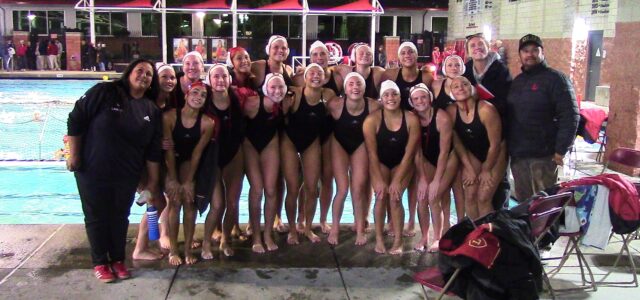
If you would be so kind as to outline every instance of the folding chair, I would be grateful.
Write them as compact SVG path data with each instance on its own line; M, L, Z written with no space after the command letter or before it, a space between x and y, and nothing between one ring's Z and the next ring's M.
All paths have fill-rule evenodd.
M628 258L631 269L633 280L625 282L597 282L600 284L632 284L636 287L639 286L638 282L636 266L628 245L631 240L634 236L638 236L638 229L634 232L626 234L620 234L620 239L622 242L622 247L615 260L613 267L616 268L622 256L625 252ZM601 174L603 174L609 165L610 162L613 162L630 167L636 168L640 168L640 151L633 149L621 147L614 150L609 157L609 160L604 165ZM636 183L635 186L640 194L640 184Z
M462 268L457 268L449 280L445 283L443 276L437 265L428 268L418 273L414 274L414 280L422 285L425 297L427 297L426 289L425 291L424 288L425 286L439 293L438 297L435 299L440 300L445 294L449 296L455 296L455 294L448 291L451 286L459 274Z
M565 207L569 202L572 197L572 192L565 192L556 195L540 197L533 199L528 210L531 229L531 233L534 245L538 248L540 242L545 235L549 232L551 227L558 221ZM559 290L554 290L550 283L548 275L543 266L543 278L544 282L547 286L552 299L555 299L555 291L561 291ZM588 272L591 274L590 270L587 265ZM582 264L580 268L582 273Z

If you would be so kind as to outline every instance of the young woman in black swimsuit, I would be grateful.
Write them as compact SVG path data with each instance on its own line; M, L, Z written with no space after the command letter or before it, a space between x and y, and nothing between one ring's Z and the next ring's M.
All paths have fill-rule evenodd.
M430 86L433 79L433 74L427 69L420 70L418 67L418 55L416 46L411 42L403 42L398 49L398 57L401 68L386 69L382 80L390 80L395 82L400 90L401 102L401 108L408 110L412 109L408 102L410 89L414 86L420 83ZM414 197L409 198L409 215L406 230L402 230L405 236L415 236L415 217L417 204ZM394 230L390 230L390 235L393 235ZM392 226L393 222L389 224Z
M233 251L230 246L231 233L237 213L244 175L244 161L242 147L244 136L244 117L238 100L233 92L229 88L231 79L226 65L216 64L209 69L207 79L212 91L212 110L218 121L219 128L217 138L219 147L218 168L218 178L211 203L211 207L206 218L202 254L202 259L213 259L211 248L211 238L214 228L219 223L224 213L224 221L222 227L222 235L220 243L220 249L224 255L229 256L233 255Z
M365 233L365 220L368 213L366 196L370 190L368 169L368 160L362 128L366 117L380 109L379 103L373 99L365 97L364 93L366 89L365 80L361 75L353 71L346 75L344 86L345 97L336 97L328 103L328 109L335 123L334 128L335 143L332 144L332 158L334 175L336 179L337 191L333 201L332 218L333 222L328 239L329 244L338 245L340 219L343 213L344 203L348 191L350 190L354 214L356 233L357 233L355 245L364 245L367 240Z
M287 187L285 205L290 228L294 228L295 222L296 205L301 184L299 170L301 161L305 195L304 210L304 218L305 222L304 235L312 242L319 242L320 238L312 231L312 223L316 208L318 197L317 187L321 172L321 146L320 141L321 129L325 124L327 113L325 106L325 101L332 98L336 95L329 89L323 89L325 71L319 64L310 64L305 71L304 76L306 84L303 88L292 87L293 97L285 99L282 110L285 114L285 127L280 144L282 166L281 166ZM289 229L288 244L298 244L297 232Z
M344 76L351 72L356 72L365 78L366 90L365 88L364 96L374 99L379 99L379 88L382 77L385 72L384 68L377 66L372 66L373 62L373 52L369 45L364 43L357 43L351 50L350 56L351 62L356 66L342 65L337 66L336 69Z
M183 220L185 243L184 253L185 263L190 264L197 262L197 258L192 254L191 247L195 225L196 210L194 203L194 179L203 150L211 139L214 127L214 120L203 114L207 96L207 89L203 82L197 81L190 85L185 96L185 104L183 108L169 110L163 114L163 134L165 139L171 139L174 146L165 152L165 158L167 166L166 192L169 198L169 217L170 241L171 247L168 261L172 265L179 265L184 263L178 253L177 241L179 226L179 211L184 206Z
M455 100L450 97L450 86L453 79L465 73L466 68L463 59L457 55L450 55L444 60L443 64L442 71L445 76L434 81L431 86L435 98L433 102L433 107L444 110L451 104L455 103ZM465 216L464 207L464 194L462 186L462 180L461 176L456 176L452 185L458 222L462 220ZM444 220L442 232L446 232L450 226L450 222L447 211L450 206L450 196L443 199L442 206L444 215L443 222ZM457 156L454 151L453 155Z
M332 167L331 150L333 142L333 121L328 114L325 123L321 128L320 136L322 159L321 165L322 169L320 181L321 182L320 195L320 224L322 232L328 234L331 228L327 222L327 216L331 204L333 193L333 182L334 180ZM310 62L320 65L323 69L325 73L325 81L323 88L332 90L337 95L341 94L343 89L343 76L337 72L335 67L329 67L329 52L325 44L320 41L315 41L310 47ZM303 229L304 219L304 198L305 196L304 191L300 193L300 197L298 212L298 227ZM300 68L296 75L293 78L294 85L300 87L306 86L305 79L303 75L304 68Z
M277 73L283 75L283 77L287 86L292 86L293 84L291 77L293 70L289 65L285 65L289 54L289 50L287 41L285 37L278 35L274 35L270 37L265 49L268 56L267 61L263 60L253 61L251 64L251 73L255 75L254 80L254 85L259 87L263 86L267 75L271 73Z
M443 231L443 218L449 218L450 208L443 206L449 204L449 189L458 169L458 161L456 156L452 155L453 133L453 124L446 111L432 106L433 100L433 95L423 83L413 87L410 92L410 103L419 119L421 128L421 146L416 155L417 176L415 177L417 190L413 194L418 198L418 214L422 236L421 240L413 248L422 252L429 244L429 219L431 214L433 222L433 241L428 248L429 251L438 251L438 243Z
M470 218L475 219L483 216L493 211L491 200L498 184L505 174L504 166L506 158L506 150L505 143L502 143L502 129L501 120L496 108L487 101L479 100L475 89L465 77L460 76L453 79L451 86L451 96L456 100L456 104L449 106L447 110L450 116L454 121L454 130L456 134L454 138L455 150L462 164L462 175L465 199L465 211Z
M402 195L413 175L415 152L419 143L420 135L420 126L417 117L412 113L403 110L400 106L400 91L398 87L393 81L387 80L381 84L381 99L383 107L380 113L370 114L365 120L363 127L366 148L368 153L370 177L376 199L374 210L376 237L375 251L381 254L386 253L383 235L387 203L389 203L392 216L393 228L395 232L393 246L388 252L393 255L402 254L402 231L404 220L404 209L401 201Z
M252 250L257 253L264 253L265 249L262 243L263 239L260 233L261 205L263 193L266 199L264 241L269 251L277 250L278 248L272 237L273 225L277 205L276 182L278 176L280 159L279 148L279 129L282 125L282 111L279 104L286 95L287 88L283 76L276 73L267 74L261 95L248 97L243 109L247 124L243 146L243 150L245 154L245 163L247 176L250 185L249 194L249 215L253 241Z

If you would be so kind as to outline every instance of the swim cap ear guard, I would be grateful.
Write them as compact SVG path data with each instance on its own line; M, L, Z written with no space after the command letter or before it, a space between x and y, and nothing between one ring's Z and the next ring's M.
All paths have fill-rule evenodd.
M429 97L431 103L433 100L433 95L432 93L424 83L419 83L411 88L410 91L408 101L411 107L414 107L413 103L411 98L414 93L418 91L424 91Z
M283 40L288 45L286 38L280 35L272 35L269 39L269 40L265 48L265 51L268 57L270 50L271 44L278 40ZM291 50L287 47L286 55L288 56L290 51Z
M366 82L363 76L360 74L356 72L349 72L345 77L343 81L343 91L347 91L346 90L347 83L350 78L355 77L359 79L363 84L366 88Z
M459 59L461 63L461 75L465 73L466 71L466 67L464 63L464 61L460 56L456 55L449 55L451 56L447 56L443 62L442 67L442 72L444 76L447 76L446 71L446 65L449 60L455 58Z
M284 78L282 74L276 73L269 73L265 78L265 80L262 86L262 91L265 96L269 97L272 101L276 102L280 102L284 98L277 99L271 98L268 93L268 87L267 89L268 84L272 79L276 78L280 78L284 83ZM285 83L285 95L286 95L288 88Z
M210 76L214 69L215 70L217 68L222 68L228 76L230 76L228 68L226 64L218 63L214 63L209 69L206 77L204 83L210 86L211 86Z

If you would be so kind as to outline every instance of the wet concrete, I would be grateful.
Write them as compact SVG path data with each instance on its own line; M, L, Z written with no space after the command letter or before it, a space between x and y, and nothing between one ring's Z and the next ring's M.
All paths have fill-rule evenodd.
M414 272L408 269L400 268L390 268L372 267L370 268L341 268L344 281L351 299L423 299L424 295L421 286L413 281L412 276Z
M79 269L56 268L54 269L20 269L9 278L1 287L0 298L7 299L164 299L170 286L174 270L143 270L139 271L133 270L134 278L110 284L104 284L94 279L91 270Z
M221 268L199 269L181 267L168 298L173 299L193 298L198 299L254 299L258 298L279 299L347 299L346 293L337 269L303 269L299 268L279 269L250 269L246 268L238 269Z
M15 268L46 240L60 225L1 225L0 246L0 268Z

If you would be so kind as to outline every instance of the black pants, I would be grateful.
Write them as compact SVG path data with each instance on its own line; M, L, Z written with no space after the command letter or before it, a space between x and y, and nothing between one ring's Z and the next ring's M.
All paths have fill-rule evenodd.
M92 261L95 266L117 261L123 261L125 258L125 253L126 237L129 223L128 219L136 190L136 184L114 183L104 183L86 179L76 173L76 179L81 200L83 210L85 217L85 226L91 249Z

